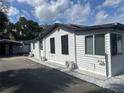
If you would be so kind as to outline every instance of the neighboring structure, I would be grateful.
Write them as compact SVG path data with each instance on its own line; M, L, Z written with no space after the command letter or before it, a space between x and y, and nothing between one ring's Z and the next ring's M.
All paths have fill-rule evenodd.
M22 43L21 43L17 41L5 39L1 39L0 42L0 56L8 56L17 55L18 53L19 47L22 46Z
M11 56L20 55L29 54L30 50L30 41L18 41L6 39L0 39L0 55L1 57L6 56Z
M31 40L28 40L24 41L19 41L24 45L20 46L20 51L19 49L20 54L25 54L29 55L29 54L31 50L30 47L31 49L30 44L32 41Z
M34 54L34 57L43 60L47 60L51 62L55 62L60 64L63 65L68 62L73 62L78 68L79 69L83 70L102 75L110 77L121 73L124 72L124 25L117 23L114 23L110 24L101 25L93 26L85 26L71 25L59 24L55 24L51 26L48 27L40 37L40 38L31 43L31 53Z

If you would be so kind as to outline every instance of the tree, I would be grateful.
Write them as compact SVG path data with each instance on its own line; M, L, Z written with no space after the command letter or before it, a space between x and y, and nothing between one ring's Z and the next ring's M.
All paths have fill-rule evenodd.
M15 23L15 27L17 31L17 33L15 35L16 39L19 40L28 40L33 39L39 35L39 31L40 33L42 31L42 27L41 29L38 23L33 21L34 20L28 20L24 17L20 17L18 22Z
M0 12L0 32L3 32L6 27L7 27L8 21L7 15L3 12Z
M5 0L0 0L0 32L3 32L6 27L7 27L8 21L7 15L6 12L7 14L9 7L8 9L7 1Z
M8 3L7 0L0 0L0 12L2 12L7 13L9 9Z

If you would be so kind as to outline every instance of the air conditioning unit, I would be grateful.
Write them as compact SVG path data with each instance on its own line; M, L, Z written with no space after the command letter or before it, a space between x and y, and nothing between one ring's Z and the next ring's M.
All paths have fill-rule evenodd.
M71 71L77 68L76 63L75 65L74 61L67 61L66 60L65 65L69 71Z

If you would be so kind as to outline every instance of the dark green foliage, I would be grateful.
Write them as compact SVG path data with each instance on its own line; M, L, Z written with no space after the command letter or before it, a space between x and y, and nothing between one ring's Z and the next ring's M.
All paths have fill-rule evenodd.
M7 26L8 20L7 15L3 12L0 11L0 32L3 32L4 30Z
M13 32L13 34L15 37L15 39L20 40L28 40L33 39L38 36L39 33L43 30L39 25L38 23L33 21L34 20L28 20L24 17L20 17L19 21L15 23L15 26L16 32Z

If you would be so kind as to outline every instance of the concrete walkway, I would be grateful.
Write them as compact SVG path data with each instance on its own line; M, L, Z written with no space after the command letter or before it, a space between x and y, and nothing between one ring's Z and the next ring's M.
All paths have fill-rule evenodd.
M124 93L124 75L120 75L115 77L111 77L111 78L106 77L95 74L80 70L68 71L65 66L63 66L59 64L51 62L46 62L46 61L44 62L34 58L29 58L29 59L42 64L48 66L59 70L63 72L78 78L86 81L97 85L101 87L106 88L113 90L118 93Z

